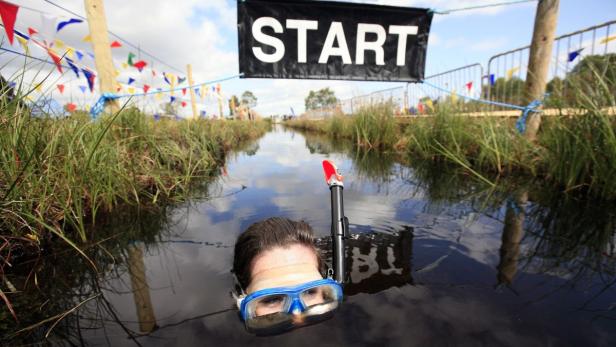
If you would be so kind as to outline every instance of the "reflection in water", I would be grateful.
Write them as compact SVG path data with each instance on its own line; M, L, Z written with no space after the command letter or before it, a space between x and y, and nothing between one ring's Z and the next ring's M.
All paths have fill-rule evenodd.
M500 250L500 261L497 267L498 271L497 279L499 284L504 284L508 285L512 284L515 275L518 267L518 259L520 251L520 245L524 232L523 228L524 226L526 201L528 199L526 191L518 195L516 199L508 202L505 217L502 236L502 242Z
M143 333L148 333L153 331L156 327L156 320L150 294L150 289L147 282L145 266L143 259L143 252L140 246L136 245L132 245L128 247L128 267L133 295L139 323L139 330Z
M93 232L100 240L86 251L99 265L100 272L95 274L81 257L63 254L41 262L34 275L16 271L7 277L20 292L10 295L22 324L16 328L6 310L0 312L0 344L14 345L41 342L54 320L13 338L3 337L48 317L57 317L97 293L101 295L77 308L54 327L48 338L55 344L130 346L137 344L146 346L259 345L475 345L616 345L616 209L613 205L569 198L532 183L501 179L497 188L487 187L453 168L434 163L408 162L391 154L356 151L351 143L278 129L227 162L226 175L204 186L207 192L185 204L154 213L139 211ZM330 226L329 193L323 182L320 161L326 158L334 160L345 177L345 208L353 236L347 247L349 284L345 288L347 297L336 315L329 321L278 336L259 339L245 332L229 293L234 282L231 275L232 247L239 232L254 222L276 215L309 222L320 239L319 247L327 251ZM513 290L494 290L495 279Z

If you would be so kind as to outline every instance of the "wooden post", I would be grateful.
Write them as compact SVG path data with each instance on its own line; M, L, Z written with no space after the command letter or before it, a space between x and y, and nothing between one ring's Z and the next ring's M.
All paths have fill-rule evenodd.
M95 57L95 62L101 93L115 93L116 82L115 77L115 69L113 63L103 2L103 0L84 0L84 4L88 22L90 35ZM119 111L119 105L117 101L112 101L107 104L109 111L113 113Z
M191 64L187 64L187 73L188 83L190 87L191 106L192 106L193 119L197 119L198 118L196 102L196 97L195 93L194 88L192 88L194 82L192 76L192 69Z
M140 246L134 245L128 248L129 259L128 260L128 267L132 291L137 313L140 330L143 333L148 333L154 331L157 327L157 325L151 298L150 295L150 291L145 272L145 266L143 258L143 252Z
M545 92L549 67L557 22L559 4L559 0L539 0L536 13L533 36L530 49L528 69L526 78L524 98L526 105L535 100L542 100ZM541 122L541 117L540 113L531 113L528 118L526 132L525 134L528 140L535 141Z

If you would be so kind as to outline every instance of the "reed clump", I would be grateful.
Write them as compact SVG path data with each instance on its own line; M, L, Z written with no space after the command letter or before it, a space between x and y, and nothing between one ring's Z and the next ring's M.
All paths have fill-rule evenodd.
M268 122L217 121L205 120L177 121L170 119L155 120L134 108L127 108L116 114L91 121L86 114L76 113L66 118L56 118L49 115L34 115L18 95L8 98L5 91L0 99L0 197L0 235L17 241L27 239L37 244L55 235L76 247L76 242L88 240L90 227L101 213L107 213L124 204L134 205L155 204L163 200L179 198L187 193L193 180L210 176L224 161L226 151L261 136L270 127Z

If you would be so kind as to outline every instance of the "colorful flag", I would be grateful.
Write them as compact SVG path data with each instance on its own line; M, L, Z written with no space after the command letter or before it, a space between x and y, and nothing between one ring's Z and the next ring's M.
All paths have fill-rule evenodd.
M76 110L77 106L76 104L72 103L67 103L65 106L66 110L70 112L74 112Z
M183 83L186 79L186 77L183 78L178 76L178 85Z
M195 93L198 97L200 94L200 88L195 88L194 91L195 89Z
M143 68L148 64L144 61L142 60L139 61L134 63L133 66L137 68L139 72L142 72Z
M60 73L63 73L61 62L61 58L54 52L53 52L51 48L48 48L47 51L49 55L52 59L53 61Z
M425 104L432 112L434 109L433 101L430 99L426 99L425 102Z
M494 86L496 81L495 74L490 74L489 77L490 85L493 86Z
M603 38L600 42L600 44L605 44L611 41L616 40L616 35L612 35L614 36L610 36Z
M66 26L71 24L82 23L83 21L83 20L75 18L72 18L66 21L62 21L57 25L56 32L58 32Z
M134 81L135 83L135 79L131 78L130 76L128 80L128 85L131 85Z
M85 93L87 87L83 85L80 85L79 88L83 94L84 93Z
M23 37L19 35L16 36L16 37L26 54L29 54L29 50L28 43L29 43L28 39Z
M123 62L122 63L122 67L123 69L127 69L129 65L127 64L129 63Z
M33 36L33 35L38 33L38 31L31 27L28 27L28 30L29 36Z
M186 107L187 103L184 101L182 101L181 104L182 107Z
M143 88L144 93L147 93L150 88L150 86L146 84L145 85L144 83Z
M186 88L182 88L182 93L185 97L186 93Z
M65 44L62 40L58 39L54 39L54 46L57 48L62 48L66 45Z
M176 99L174 96L170 96L170 103L173 103Z
M77 78L79 78L79 71L78 67L74 64L73 60L69 58L65 58L65 59L67 62L72 71L75 73Z
M135 92L135 88L133 87L128 87L128 89L127 89L129 94L134 94Z
M457 104L458 98L455 88L453 91L452 89L451 96L451 102L455 104L456 102Z
M512 75L521 69L518 67L514 67L506 71L507 80L508 79L510 79L514 76Z
M116 40L114 41L110 44L111 49L112 48L117 48L122 47L122 44Z
M468 92L469 93L471 93L473 87L473 83L472 81L467 83L465 84L467 85L465 85Z
M129 52L128 56L127 63L129 66L133 66L133 59L135 56L135 54L131 52Z
M89 33L88 35L87 35L83 38L82 39L83 42L91 42L91 37Z
M74 59L74 48L70 47L67 47L66 52L66 56L72 59L73 57Z
M581 53L584 48L581 48L575 51L571 51L573 52L568 53L568 62L571 62L577 58Z
M11 45L13 44L14 30L14 26L19 7L13 4L0 0L0 18L1 18L9 41Z
M58 84L57 87L61 94L63 94L65 86L62 84Z
M83 54L81 51L77 50L75 52L77 56L78 60L82 61L80 60L82 60L84 55Z
M88 83L88 86L91 92L93 92L95 79L96 75L91 71L86 68L81 68L82 72L86 78Z

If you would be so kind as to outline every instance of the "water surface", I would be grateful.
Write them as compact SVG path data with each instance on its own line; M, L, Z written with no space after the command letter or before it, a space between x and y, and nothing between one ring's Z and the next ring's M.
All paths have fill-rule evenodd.
M58 344L75 344L121 346L286 345L295 346L388 345L405 346L446 345L534 346L539 345L616 346L616 292L615 213L613 207L568 199L553 191L545 191L531 184L492 189L454 170L411 163L403 166L389 154L356 152L349 143L335 143L324 137L294 132L278 127L248 149L230 158L218 179L208 184L204 196L154 215L132 215L110 227L116 232L139 236L122 246L122 256L106 263L98 277L67 272L66 278L76 278L64 288L73 288L70 294L62 290L56 300L73 296L71 307L100 291L101 295L83 304L78 311L55 328L50 338ZM323 179L321 160L332 159L345 176L345 210L353 235L347 251L350 283L345 287L346 299L336 316L327 322L271 337L256 337L245 332L230 295L233 282L231 268L235 238L251 223L276 215L309 222L321 239L318 245L327 250L330 218L329 193ZM32 340L43 337L44 331L31 335Z

